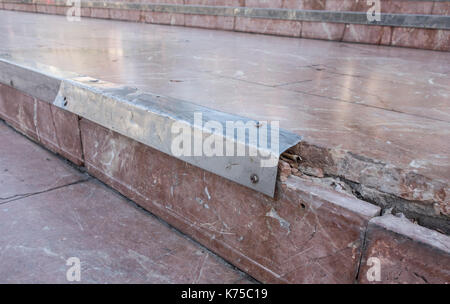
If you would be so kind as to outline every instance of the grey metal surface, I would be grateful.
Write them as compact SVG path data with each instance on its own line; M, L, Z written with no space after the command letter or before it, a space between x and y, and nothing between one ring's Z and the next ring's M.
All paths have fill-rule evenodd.
M318 10L302 10L270 8L234 7L224 6L190 5L162 4L122 2L118 1L81 1L81 7L108 8L132 10L143 10L157 12L186 14L223 16L260 18L303 21L374 25L407 27L450 30L450 16L440 15L427 15L405 14L383 13L380 15L381 21L369 21L366 12L334 11ZM12 0L0 0L0 2L11 3L40 3L48 5L48 1ZM66 0L54 0L50 5L66 6Z
M78 74L60 71L59 69L34 62L27 61L20 58L12 58L10 55L0 54L0 83L2 83L18 89L36 98L47 102L52 103L57 95L61 84L61 79L74 77Z
M155 94L142 92L135 88L114 84L85 76L81 76L52 67L8 56L10 58L0 58L0 83L12 86L34 97L52 104L165 153L240 184L273 197L274 193L278 169L277 165L280 154L300 141L302 137L285 130L280 130L279 145L272 145L270 141L267 145L252 142L249 135L251 127L257 134L258 126L250 119L217 111L187 102ZM191 143L195 142L194 133L200 132L203 139L215 134L223 142L230 142L234 147L241 146L247 150L254 146L257 151L256 155L237 156L235 152L233 156L219 155L207 156L202 152L199 156L183 155L174 155L171 147L178 134L171 131L174 123L185 125L192 133ZM244 138L239 138L237 132L231 137L226 132L226 122L246 122L250 127ZM222 124L222 132L195 124L194 117L195 113L202 113L203 122L214 121ZM263 159L273 159L273 165L264 165Z

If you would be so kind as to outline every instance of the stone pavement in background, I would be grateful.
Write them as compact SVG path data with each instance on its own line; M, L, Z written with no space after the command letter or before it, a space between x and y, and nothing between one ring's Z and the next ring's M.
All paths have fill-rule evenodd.
M81 262L81 283L250 283L254 282L250 277L232 267L223 260L118 194L95 179L78 171L61 159L9 128L4 122L0 120L0 283L68 283L66 274L70 267L65 264L70 257L78 257Z

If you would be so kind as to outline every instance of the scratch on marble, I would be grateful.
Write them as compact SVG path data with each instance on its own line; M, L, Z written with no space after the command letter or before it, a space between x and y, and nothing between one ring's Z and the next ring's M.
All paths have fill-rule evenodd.
M276 212L274 208L270 208L272 209L267 213L266 212L266 216L273 218L279 221L281 227L287 230L288 234L290 233L290 223L286 220L279 216L277 212Z
M211 198L211 197L208 190L207 186L205 186L205 190L204 188L205 192L206 196L207 195L208 200L212 199Z

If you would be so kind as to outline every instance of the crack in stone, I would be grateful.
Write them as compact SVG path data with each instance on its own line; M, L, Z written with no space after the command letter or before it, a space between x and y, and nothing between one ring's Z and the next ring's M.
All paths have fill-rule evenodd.
M84 145L81 130L81 124L80 126L81 117L79 116L77 116L77 120L78 130L80 141L81 157L82 165L84 165L85 161L85 156Z
M426 283L428 284L429 283L427 279L423 276L415 272L412 273L417 277L421 279Z
M0 203L0 205L8 204L7 203L25 198L32 196L49 192L60 189L66 187L82 183L89 181L92 177L88 177L88 178L80 180L67 184L55 187L50 188L40 191L33 192L20 194L13 195L9 197L4 198L0 198L0 200L4 200Z
M360 255L358 260L355 278L355 283L359 282L358 281L361 269L364 252L366 251L367 238L368 228L369 228L368 225L366 225L362 239L362 243L360 249Z

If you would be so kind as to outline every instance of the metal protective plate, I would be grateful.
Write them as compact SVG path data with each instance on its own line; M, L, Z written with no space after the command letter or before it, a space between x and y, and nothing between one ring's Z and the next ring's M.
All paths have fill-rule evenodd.
M280 154L300 141L302 137L282 129L273 129L279 136L277 140L273 140L271 125L268 121L263 124L246 118L217 111L188 102L150 93L140 91L136 89L62 71L55 68L11 57L0 59L0 82L14 87L34 97L52 104L167 154L267 195L274 196L278 168L277 165ZM218 155L205 155L204 151L195 152L194 148L186 156L173 152L172 145L182 133L182 129L190 131L190 141L192 145L201 137L200 151L206 138L211 138L223 143L222 153ZM240 122L246 126L244 137L239 137L238 132L233 130L232 134L226 132L227 124L232 124ZM252 140L251 134L258 133L265 129L267 133L267 143ZM245 156L239 156L235 153L226 157L226 147L229 145L233 146L234 153L239 146L246 151ZM272 160L273 165L267 165L268 158ZM197 120L193 117L201 118L201 123ZM212 127L205 122L213 122ZM175 123L177 127L174 133L173 127ZM255 152L249 157L250 150Z

